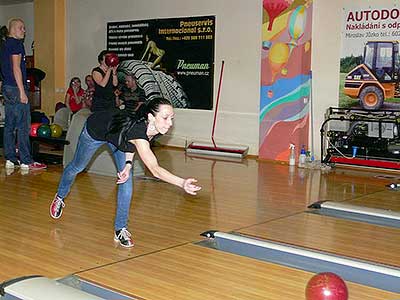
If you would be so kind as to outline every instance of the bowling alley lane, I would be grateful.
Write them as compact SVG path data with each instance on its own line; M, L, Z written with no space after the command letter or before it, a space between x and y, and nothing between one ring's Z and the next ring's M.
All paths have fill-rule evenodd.
M146 299L159 300L188 300L238 299L267 300L298 300L305 299L305 287L314 274L304 271L262 261L192 244L187 244L182 246L171 248L166 250L76 274L82 279L97 283L130 295ZM357 284L346 282L349 292L349 300L389 300L400 299L400 294L393 293ZM125 279L121 281L121 273Z
M385 188L384 190L366 195L353 199L344 202L346 203L362 207L362 206L370 208L390 210L396 212L400 212L400 191L388 188Z
M400 267L400 229L360 222L304 212L265 223L241 229L239 233L265 239L317 250L331 253L352 258L360 259L393 266Z

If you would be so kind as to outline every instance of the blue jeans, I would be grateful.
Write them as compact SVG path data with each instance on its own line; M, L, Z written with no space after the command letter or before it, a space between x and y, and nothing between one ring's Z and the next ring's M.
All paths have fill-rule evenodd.
M25 104L20 102L20 93L18 88L12 86L4 85L2 88L3 95L5 100L5 118L3 142L4 146L4 155L6 160L17 161L16 148L16 142L17 142L19 153L19 158L22 164L29 164L33 162L31 155L30 142L29 136L31 119L30 118L30 103Z
M85 125L79 138L75 154L73 159L65 168L60 182L58 188L57 195L64 199L68 194L77 174L84 170L99 147L107 143L113 154L118 171L122 171L125 166L125 153L119 150L112 144L106 142L93 139L88 133ZM132 195L133 190L132 169L131 171L130 178L125 183L118 185L118 190L117 207L114 226L116 231L122 228L127 226Z

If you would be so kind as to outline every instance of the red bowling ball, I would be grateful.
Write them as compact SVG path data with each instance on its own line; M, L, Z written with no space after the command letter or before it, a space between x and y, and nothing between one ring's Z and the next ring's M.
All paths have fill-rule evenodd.
M105 64L110 67L116 67L119 63L119 58L116 53L111 52L105 55Z
M306 300L348 300L348 290L346 285L344 281L337 275L333 273L329 272L320 273L312 277L309 281L306 288Z
M36 137L37 136L37 132L38 128L43 124L41 123L32 123L31 125L30 132L30 136Z

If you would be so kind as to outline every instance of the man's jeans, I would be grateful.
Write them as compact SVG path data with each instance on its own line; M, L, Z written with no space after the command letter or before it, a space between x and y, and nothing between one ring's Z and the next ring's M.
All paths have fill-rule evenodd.
M57 195L63 199L67 196L74 181L77 174L84 170L99 147L107 143L113 154L118 171L122 171L125 166L125 153L119 150L113 145L104 141L99 141L92 138L88 133L85 125L79 138L73 160L65 167L61 180L58 187ZM125 183L118 185L117 208L115 219L115 230L119 230L124 227L126 228L128 220L133 188L132 171L131 169L130 178Z
M19 159L22 164L29 164L33 162L30 151L30 142L29 138L31 118L30 117L30 103L24 104L20 102L20 93L18 88L13 86L3 85L2 90L5 101L5 113L4 136L3 142L4 146L4 153L5 159L15 162L17 161L16 148L16 142L17 142L19 153Z

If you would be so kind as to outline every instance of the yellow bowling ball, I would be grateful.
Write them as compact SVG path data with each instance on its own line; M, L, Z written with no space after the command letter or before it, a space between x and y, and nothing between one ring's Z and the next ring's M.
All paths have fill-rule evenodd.
M52 124L50 127L51 131L51 137L57 138L61 137L61 136L63 132L62 127L60 125L56 124Z

